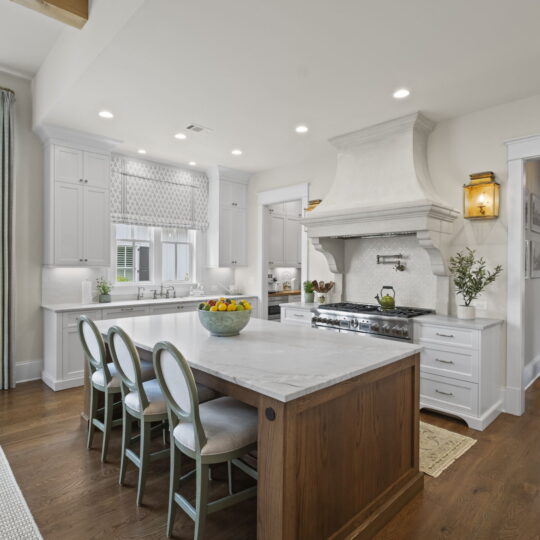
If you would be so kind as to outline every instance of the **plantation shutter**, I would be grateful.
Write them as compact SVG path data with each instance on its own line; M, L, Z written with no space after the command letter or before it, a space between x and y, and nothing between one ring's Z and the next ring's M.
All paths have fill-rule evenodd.
M203 173L119 155L113 155L111 167L111 214L113 222L132 225L179 228L188 229L205 230L208 225L208 177Z

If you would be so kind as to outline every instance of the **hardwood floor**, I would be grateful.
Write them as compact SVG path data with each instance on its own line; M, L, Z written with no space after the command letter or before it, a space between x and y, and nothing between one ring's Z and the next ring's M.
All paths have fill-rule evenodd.
M168 460L152 464L143 507L135 507L136 474L134 467L129 467L126 488L117 485L120 432L118 428L113 431L109 463L102 465L99 460L99 449L87 452L84 442L86 429L79 417L83 399L82 388L54 393L40 382L20 384L15 391L0 392L0 441L31 510L45 539L63 539L134 538L155 539L164 537L168 476ZM540 380L527 392L527 413L520 418L502 414L484 433L470 430L460 422L432 414L422 413L423 420L478 439L478 443L437 479L426 477L424 491L416 497L376 536L376 540L430 540L434 539L479 540L540 540ZM254 499L208 517L208 539L238 540L255 538L256 501ZM175 538L192 538L194 524L179 510L176 515ZM226 492L225 470L217 470L211 491L214 497ZM95 440L99 445L101 438L97 433Z

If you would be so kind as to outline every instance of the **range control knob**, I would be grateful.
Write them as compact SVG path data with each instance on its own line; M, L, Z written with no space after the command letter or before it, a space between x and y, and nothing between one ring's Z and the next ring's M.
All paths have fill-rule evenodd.
M375 322L371 324L371 327L370 327L373 332L378 332L380 330L380 326L379 323Z
M350 322L350 326L353 328L357 328L359 324L357 319L352 319Z

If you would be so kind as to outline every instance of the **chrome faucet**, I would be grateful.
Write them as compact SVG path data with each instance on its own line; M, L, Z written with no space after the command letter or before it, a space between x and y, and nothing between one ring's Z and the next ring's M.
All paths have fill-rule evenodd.
M144 295L145 288L139 285L137 295L137 300L139 300L143 299Z
M170 298L170 296L169 291L172 290L173 294L172 298L176 298L176 291L174 287L174 286L171 285L167 287L166 292L166 298Z
M159 295L161 299L162 298L164 297L164 286L162 283L160 287L160 291Z

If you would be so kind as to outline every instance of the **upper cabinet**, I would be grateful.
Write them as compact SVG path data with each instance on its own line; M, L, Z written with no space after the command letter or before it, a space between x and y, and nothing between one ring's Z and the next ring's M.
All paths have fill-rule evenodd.
M110 266L110 151L56 140L46 140L45 145L45 198L44 225L45 243L44 264L51 266Z
M269 250L268 255L268 263L270 267L301 267L301 228L300 219L302 216L302 205L300 200L288 202L272 204L267 206L267 213L268 225L267 229Z
M246 207L247 203L247 185L250 177L243 172L217 166L212 168L208 171L209 183L209 212L208 245L207 263L209 267L234 267L247 265L247 237L246 233L247 221Z

